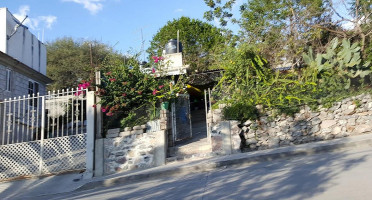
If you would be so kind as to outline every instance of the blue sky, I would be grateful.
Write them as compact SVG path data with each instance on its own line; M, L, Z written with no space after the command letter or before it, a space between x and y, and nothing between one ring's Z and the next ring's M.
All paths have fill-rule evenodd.
M136 52L141 51L141 28L146 50L149 45L149 43L158 30L170 20L184 16L203 20L203 13L208 9L203 0L26 0L1 0L0 7L7 7L11 13L21 20L28 14L26 24L33 33L45 42L51 41L66 36L72 37L78 39L98 40L111 45L123 54L132 49Z

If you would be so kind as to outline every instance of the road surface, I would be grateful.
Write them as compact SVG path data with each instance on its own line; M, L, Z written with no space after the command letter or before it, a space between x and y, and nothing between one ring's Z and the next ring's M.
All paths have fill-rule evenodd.
M111 199L159 199L163 200L170 199L209 199L213 200L220 199L255 199L259 200L276 199L296 199L300 200L309 199L323 199L327 200L354 199L372 199L372 147L364 147L345 149L334 152L322 153L310 156L296 157L252 164L244 166L231 166L204 173L197 173L182 177L167 177L154 179L122 185L117 185L110 187L105 187L70 193L37 197L39 199Z

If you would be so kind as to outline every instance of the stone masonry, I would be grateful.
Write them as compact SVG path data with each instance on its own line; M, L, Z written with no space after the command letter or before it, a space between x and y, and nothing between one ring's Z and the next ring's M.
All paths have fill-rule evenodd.
M104 167L103 168L104 174L113 174L113 173L141 168L148 168L158 166L165 164L167 145L169 126L169 111L162 110L160 120L160 131L152 132L146 132L146 125L127 127L121 133L119 128L108 130L105 138L103 142L104 156L103 163Z
M317 111L311 111L308 106L304 106L300 111L292 117L283 115L277 116L272 115L272 112L268 112L262 115L258 120L254 121L249 120L242 124L236 121L230 121L230 128L231 140L230 142L232 153L239 152L238 144L240 144L240 149L251 151L305 143L316 141L327 140L355 135L363 134L372 131L372 99L370 94L364 94L345 99L339 102L335 103L333 107L329 108L320 107ZM215 152L221 152L222 141L221 136L221 122L213 120L213 125L211 129L212 150ZM215 117L216 113L221 113L220 109L216 112L214 111L213 119L221 119L220 116Z

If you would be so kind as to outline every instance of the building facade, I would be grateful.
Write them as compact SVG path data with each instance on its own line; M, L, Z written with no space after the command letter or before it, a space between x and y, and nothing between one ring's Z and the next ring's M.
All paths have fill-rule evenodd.
M31 95L39 93L41 95L46 94L46 85L52 81L46 75L46 46L33 35L28 29L29 28L25 26L11 14L7 8L0 8L0 101L9 98L26 95Z

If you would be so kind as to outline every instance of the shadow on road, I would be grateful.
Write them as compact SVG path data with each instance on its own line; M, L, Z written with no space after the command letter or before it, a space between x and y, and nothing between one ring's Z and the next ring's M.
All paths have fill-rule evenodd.
M48 198L49 199L91 199L305 199L314 197L325 192L335 184L334 179L342 174L347 172L372 159L372 148L365 148L355 151L351 151L346 149L335 152L328 152L304 156L298 156L285 159L280 159L252 164L245 166L231 166L215 170L211 172L199 173L192 174L184 177L167 177L132 183L128 183L107 188L101 188L68 194L64 196Z

